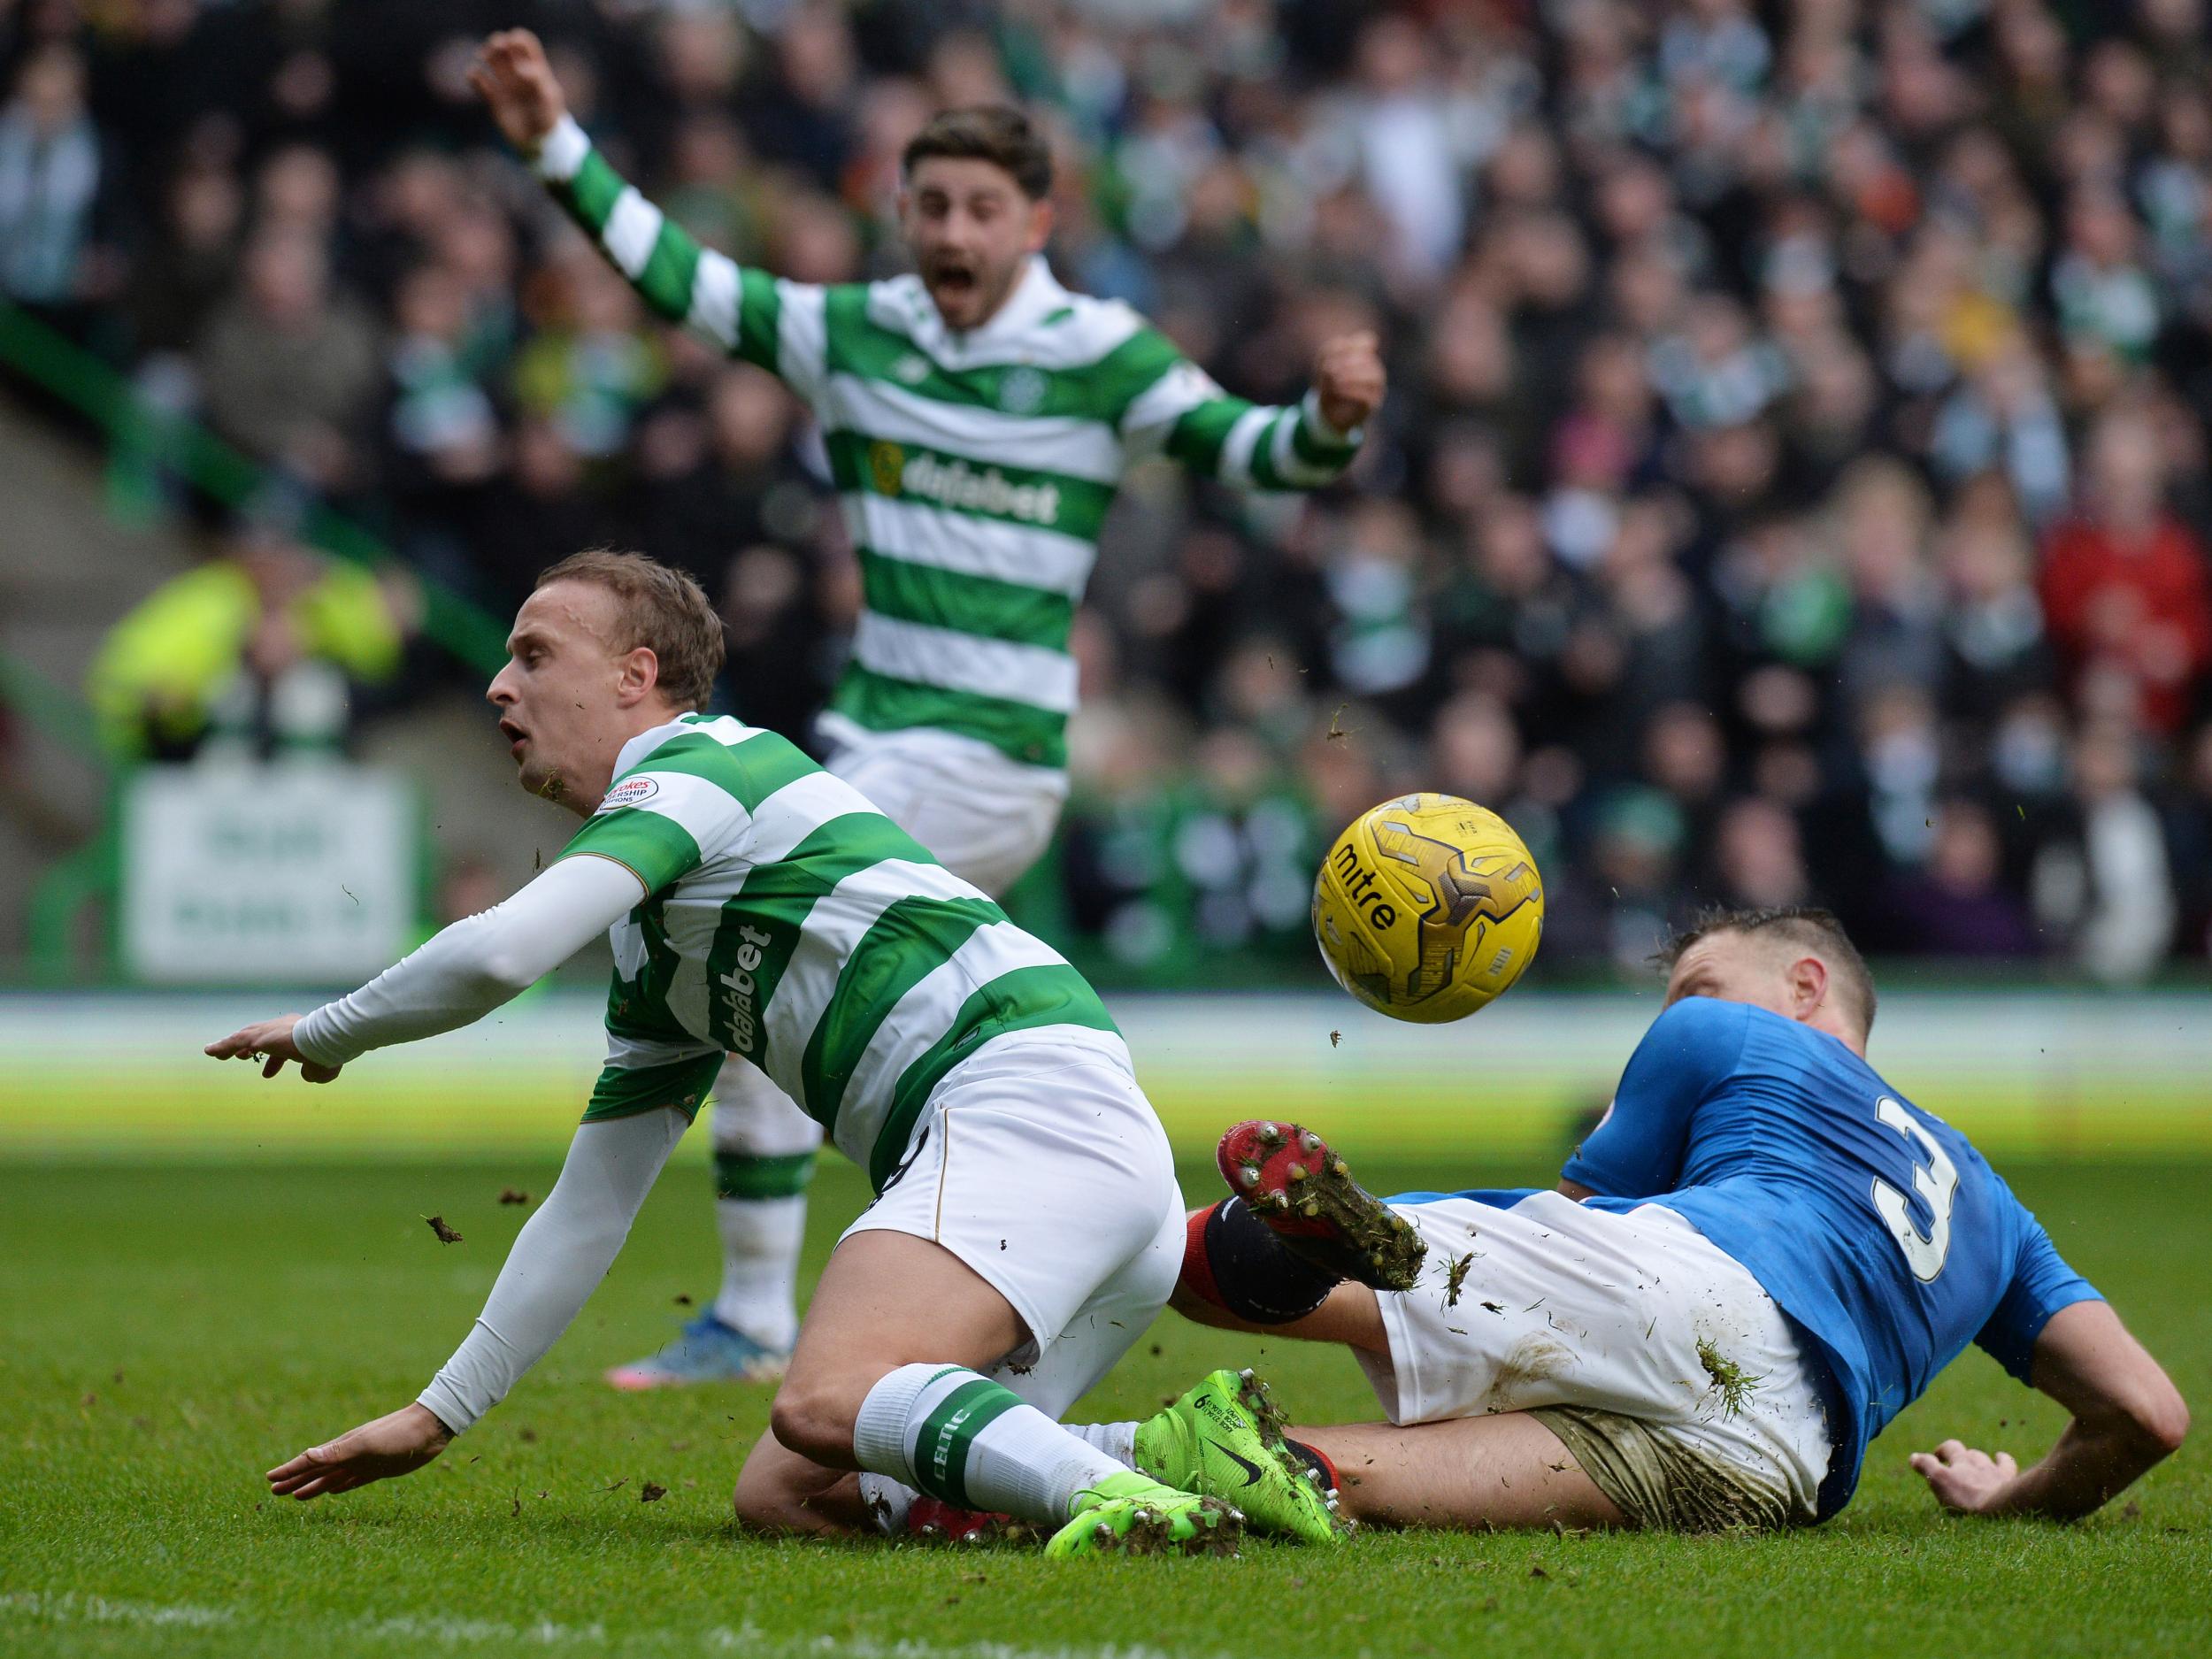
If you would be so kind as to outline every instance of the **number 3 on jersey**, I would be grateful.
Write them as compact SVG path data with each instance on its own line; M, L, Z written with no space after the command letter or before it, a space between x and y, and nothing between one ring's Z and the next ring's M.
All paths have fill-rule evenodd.
M1898 1101L1884 1096L1877 1103L1878 1119L1919 1146L1928 1161L1924 1166L1915 1162L1912 1177L1914 1188L1929 1208L1933 1221L1929 1233L1922 1235L1910 1217L1909 1199L1901 1191L1878 1178L1872 1181L1871 1201L1901 1247L1913 1273L1921 1282L1932 1282L1942 1272L1950 1244L1952 1210L1958 1181L1957 1170L1941 1147Z

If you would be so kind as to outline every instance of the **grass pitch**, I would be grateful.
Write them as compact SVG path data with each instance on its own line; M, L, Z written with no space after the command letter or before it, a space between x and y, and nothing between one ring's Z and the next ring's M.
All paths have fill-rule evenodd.
M1047 1564L1032 1551L742 1540L727 1520L730 1481L766 1415L764 1389L619 1397L596 1382L601 1367L655 1346L714 1282L705 1171L672 1169L580 1324L499 1411L419 1476L307 1506L265 1498L259 1471L303 1446L411 1398L466 1329L525 1212L497 1202L503 1187L544 1194L555 1168L519 1161L277 1167L0 1166L0 1654L318 1655L732 1653L909 1659L1134 1655L1932 1654L2178 1655L2212 1652L2212 1465L2204 1432L2116 1509L2078 1527L1962 1522L1939 1515L1903 1459L1947 1434L2032 1457L2055 1435L2061 1416L1972 1351L1873 1448L1860 1499L1839 1522L1782 1539L1368 1534L1330 1554L1251 1541L1240 1560ZM2137 1165L2008 1169L2074 1262L2114 1298L2202 1410L2212 1396L2212 1165ZM1310 1419L1372 1417L1375 1405L1347 1356L1199 1330L1167 1315L1085 1405L1089 1414L1140 1416L1215 1363L1259 1362L1293 1410ZM1544 1166L1439 1169L1368 1159L1362 1171L1378 1187L1543 1181ZM810 1273L863 1196L856 1174L833 1160L816 1188ZM442 1246L422 1217L435 1214L464 1237Z

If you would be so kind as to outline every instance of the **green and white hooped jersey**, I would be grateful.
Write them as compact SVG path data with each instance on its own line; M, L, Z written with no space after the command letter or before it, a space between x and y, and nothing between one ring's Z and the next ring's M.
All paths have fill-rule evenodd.
M727 1051L751 1058L817 1121L879 1188L894 1170L928 1096L948 1071L1002 1033L1056 1025L1116 1031L1095 992L1059 955L1010 922L996 903L949 872L850 786L821 769L785 738L723 718L687 715L626 743L609 795L560 854L608 856L636 872L649 896L610 932L616 964L606 1018L611 1053L586 1121L672 1105L695 1112Z
M1065 720L1077 703L1077 668L1067 644L1108 510L1130 461L1161 451L1207 476L1263 489L1311 488L1333 481L1355 456L1358 440L1328 429L1311 395L1298 407L1263 406L1228 395L1128 305L1074 295L1058 284L1041 257L988 324L962 334L948 330L918 277L825 288L776 279L701 247L616 173L571 120L543 144L537 165L557 196L658 314L695 328L725 351L780 375L815 413L862 568L864 603L850 657L825 719L876 732L928 726L982 741L1023 764L1064 767Z

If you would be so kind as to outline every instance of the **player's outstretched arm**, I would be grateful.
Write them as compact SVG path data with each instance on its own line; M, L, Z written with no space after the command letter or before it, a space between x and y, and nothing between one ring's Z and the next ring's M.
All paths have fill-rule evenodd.
M625 866L603 856L563 857L506 902L447 927L411 955L355 993L307 1014L255 1023L207 1046L204 1052L215 1058L250 1058L264 1062L264 1077L274 1077L287 1061L296 1061L309 1082L328 1082L344 1064L370 1049L427 1037L472 1023L514 997L627 913L644 895L643 882Z
M552 194L653 310L667 320L688 326L724 351L784 377L803 394L819 379L824 351L823 289L780 280L701 246L619 176L573 119L540 41L527 29L511 29L488 36L471 74L471 83L484 99L505 137L532 165Z
M1099 373L1126 396L1117 423L1132 453L1164 452L1193 471L1233 485L1271 490L1316 489L1334 481L1356 457L1365 426L1385 396L1386 375L1374 334L1363 331L1326 342L1317 353L1313 387L1301 403L1290 406L1261 405L1228 394L1155 328L1144 327L1103 361Z
M2074 1302L2051 1316L2034 1344L2031 1381L2072 1413L2072 1419L2046 1457L2023 1471L2008 1454L1989 1455L1953 1440L1910 1458L1944 1508L1960 1513L2038 1515L2057 1519L2074 1519L2097 1509L2178 1447L2189 1427L2189 1409L2164 1371L2127 1331L2108 1303L2093 1300Z
M648 1193L689 1122L684 1113L664 1108L580 1127L556 1187L522 1228L470 1334L416 1402L291 1458L265 1474L273 1494L308 1500L411 1472L430 1462L500 1401L564 1333L611 1265Z

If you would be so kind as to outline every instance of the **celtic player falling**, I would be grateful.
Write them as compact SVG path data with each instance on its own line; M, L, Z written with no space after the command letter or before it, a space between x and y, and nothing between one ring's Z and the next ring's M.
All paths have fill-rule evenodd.
M1048 845L1066 794L1064 727L1078 692L1069 637L1109 506L1131 462L1156 453L1223 482L1272 490L1325 486L1348 466L1386 385L1373 336L1351 334L1320 349L1312 392L1296 407L1260 406L1228 395L1128 306L1071 293L1055 279L1042 254L1053 224L1049 149L1016 110L983 107L940 114L905 148L900 216L917 274L832 288L780 280L702 248L617 174L572 118L537 38L518 29L491 35L472 79L504 134L655 311L785 381L818 421L861 569L864 601L849 664L818 730L829 764L956 873L989 895L1005 892ZM792 1287L818 1126L756 1067L739 1058L720 1077L713 1120L726 1273L717 1302L662 1353L610 1374L626 1388L780 1371L795 1324Z
M476 1326L417 1402L271 1470L275 1493L306 1499L419 1469L495 1405L569 1325L613 1261L648 1191L710 1088L726 1053L745 1054L803 1106L879 1194L840 1241L820 1281L764 1436L745 1463L733 1498L740 1520L766 1530L857 1528L920 1492L954 1508L1004 1512L1055 1531L1048 1551L1231 1548L1244 1522L1319 1542L1333 1536L1325 1499L1301 1461L1237 1388L1201 1385L1209 1445L1164 1423L1145 1438L1079 1435L1054 1420L1147 1328L1176 1283L1187 1229L1168 1146L1108 1014L1081 976L864 800L781 737L700 714L724 649L719 619L695 582L640 555L579 554L549 569L515 620L508 663L488 688L525 787L586 819L552 865L503 904L452 926L365 987L311 1013L254 1024L207 1048L326 1083L364 1052L472 1023L606 931L617 962L606 1013L608 1058L556 1187L521 1230Z

